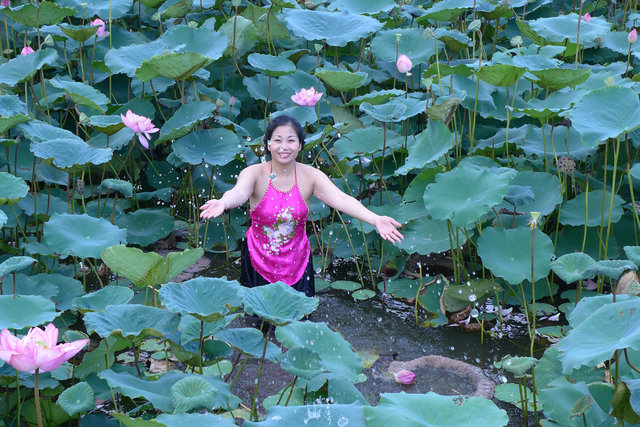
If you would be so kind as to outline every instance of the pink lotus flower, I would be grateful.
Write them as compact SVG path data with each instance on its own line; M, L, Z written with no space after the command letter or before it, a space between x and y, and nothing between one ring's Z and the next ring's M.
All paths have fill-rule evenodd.
M9 0L1 0L0 2L0 6L9 7L11 6L11 1Z
M105 30L105 22L99 18L97 18L90 22L91 27L92 26L97 26L99 27L96 33L99 37L102 37L108 35L108 31Z
M229 100L229 105L232 106L236 103L236 98L233 96L231 96Z
M19 371L34 373L37 369L41 372L53 371L59 368L62 364L75 355L88 343L89 339L78 340L70 343L57 344L58 329L51 323L43 330L37 327L31 328L27 334L20 339L10 333L7 329L3 329L0 335L0 359L9 364Z
M25 46L21 51L21 53L20 54L24 56L35 52L34 51L30 46Z
M586 22L590 22L591 18L590 14L589 13L585 13L587 14L583 15L582 19Z
M400 73L405 73L409 72L412 68L413 66L411 61L405 54L399 56L396 64L397 68Z
M311 87L309 90L302 88L300 92L296 92L291 98L295 103L301 106L315 106L320 99L324 93L319 93L321 92L316 93L315 88Z
M121 114L121 118L124 124L137 134L140 142L142 146L148 149L149 147L148 141L151 139L150 134L160 131L155 127L149 118L135 114L130 110L128 110L125 116Z
M408 370L404 369L403 369L398 372L394 374L395 380L398 383L405 385L412 384L416 378L416 374Z
M628 41L631 45L632 44L636 42L638 37L636 29L635 28L629 32L628 37Z

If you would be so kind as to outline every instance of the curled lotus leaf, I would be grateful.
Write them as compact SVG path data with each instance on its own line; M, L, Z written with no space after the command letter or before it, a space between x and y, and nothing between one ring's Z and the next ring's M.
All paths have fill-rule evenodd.
M472 40L465 34L457 30L452 30L443 28L439 28L435 30L435 35L438 40L440 40L446 44L447 48L455 52L459 51L468 47L472 46Z
M64 23L62 24L58 24L58 26L63 33L68 37L73 40L80 42L84 42L95 35L99 28L98 26L86 25L72 25Z
M125 16L129 11L133 3L133 0L112 0L108 2L104 2L99 0L56 0L56 2L59 6L63 6L76 9L75 17L80 18L84 18L94 16L105 17L109 17L112 19L119 19ZM147 4L149 0L141 2L148 7L155 7ZM107 23L107 30L109 28Z
M27 81L33 77L37 71L45 65L53 63L58 57L57 53L54 49L48 48L43 50L39 50L29 55L20 55L0 65L0 84L5 84L11 86L21 82Z
M134 295L133 291L127 287L123 286L115 286L109 285L94 292L88 293L73 299L72 303L75 308L84 311L98 311L105 310L108 306L113 305L126 304L131 301Z
M572 43L578 43L578 25L580 25L579 30L579 43L586 43L592 42L597 38L604 36L611 29L611 23L607 21L604 17L592 17L590 22L581 21L581 15L574 13L545 18L540 18L527 22L532 30L549 42L557 43L561 43L567 40Z
M56 88L61 89L77 104L84 105L104 113L109 100L102 92L85 83L73 81L68 78L64 78L59 76L56 76L48 81L49 83Z
M146 82L155 78L164 77L174 80L186 80L199 70L213 62L213 60L195 52L171 52L156 55L140 64L140 66L136 71L136 75L141 81Z
M200 122L210 117L217 107L214 103L203 101L198 101L183 105L167 120L160 130L159 137L156 141L156 145L162 144L171 140L182 137L193 131Z
M277 77L297 71L294 63L288 59L281 56L276 56L256 53L252 53L246 58L251 66L262 71L266 74L272 77Z
M344 425L341 423L348 423L349 427L366 427L373 424L368 424L363 414L363 405L359 402L355 402L350 404L317 404L296 406L292 405L288 406L275 405L269 408L265 420L260 422L245 421L243 425L246 427L278 427L287 425L296 426L322 427Z
M0 265L0 278L4 276L15 272L20 271L28 267L37 262L34 258L27 256L14 256L3 261Z
M367 78L367 73L361 72L353 72L341 70L336 70L323 68L316 71L315 75L319 77L325 84L340 91L347 91L359 88L364 85Z
M158 240L167 236L173 231L174 225L174 219L169 213L167 208L143 208L121 216L115 221L116 225L126 230L127 234L126 240L129 244L133 244L145 247Z
M585 276L589 278L596 276L605 276L617 280L626 271L634 271L638 268L634 263L628 260L600 260L588 266L584 271Z
M382 12L388 12L397 6L396 2L392 0L370 0L366 2L363 2L359 0L332 0L327 9L346 11L356 14L375 15Z
M258 38L257 29L251 21L241 16L232 17L220 27L219 31L225 34L229 41L225 53L234 56L241 56L250 50L253 46Z
M587 254L580 252L572 253L566 254L558 258L551 263L551 267L555 274L568 284L574 283L574 282L585 279L589 277L585 272L589 266L597 262Z
M208 382L204 378L197 376L190 376L179 380L171 386L171 392L172 400L175 406L174 413L183 413L191 410L204 408L208 410L213 408L215 400L216 389Z
M17 95L0 95L0 134L5 134L7 130L18 124L30 121L31 120L28 114L26 104L22 101L21 101Z
M415 169L423 170L427 165L438 160L448 153L449 150L453 147L454 139L453 135L445 124L440 121L429 121L427 128L416 136L408 145L408 155L403 166L397 169L395 175L404 175Z
M160 295L164 305L170 310L182 314L189 314L201 320L208 322L217 320L234 311L242 305L242 301L238 295L238 282L227 280L223 278L199 277L180 283L166 283L160 290Z
M277 282L266 285L252 288L241 287L238 292L243 301L245 312L250 315L255 314L277 326L284 325L294 321L299 320L304 316L311 313L316 309L319 302L318 298L310 298L286 285L282 282Z
M523 67L519 67L507 64L491 64L480 68L477 72L479 79L495 86L511 86L523 76L527 70Z
M499 369L503 369L518 378L522 377L537 364L538 360L536 358L530 357L515 356L507 355L502 358L499 362L494 362L494 367Z
M221 128L213 129L199 129L181 138L174 141L171 146L175 155L184 161L192 165L197 165L203 163L219 166L225 165L235 159L240 143L238 136L233 132L227 129Z
M227 343L235 348L243 354L251 356L255 358L260 358L264 349L265 339L261 331L255 328L226 328L215 334L216 338ZM282 354L280 349L273 343L269 341L267 344L267 349L265 353L265 360L276 362Z
M0 205L7 204L14 204L27 195L29 191L29 187L23 179L15 176L6 172L0 172Z
M280 361L280 365L282 369L291 374L303 378L310 379L323 372L321 356L315 351L311 349L303 347L295 347L284 353Z
M57 403L64 411L71 416L81 412L86 412L96 408L95 399L95 395L93 390L89 384L83 381L76 384L64 390L58 398Z
M112 191L119 192L126 198L132 197L133 193L133 188L132 184L126 181L115 179L107 178L98 186L98 190L106 192Z
M451 21L453 20L462 14L468 9L473 8L475 4L474 0L445 0L435 3L433 3L431 7L425 10L425 13L416 21L421 24L428 24L429 20L447 21Z
M53 302L47 298L36 295L26 295L22 296L18 295L0 295L0 330L4 328L18 330L30 326L32 327L53 321L58 315Z
M628 259L633 262L636 266L640 267L640 246L625 246L623 249Z
M83 142L75 139L62 139L52 139L44 142L32 143L30 147L31 152L37 157L49 161L56 167L65 171L69 172L81 169L84 166L89 164L98 165L108 162L113 157L113 151L109 148L94 148Z
M134 304L120 304L106 307L104 311L85 313L84 321L88 331L94 331L103 338L113 335L138 342L149 336L158 337L163 337L177 330L180 320L178 315L170 311L150 306Z
M11 19L20 23L28 27L36 27L42 25L49 25L57 23L67 17L72 16L76 13L75 9L70 7L61 7L53 2L43 1L36 4L29 3L11 7L4 7L0 12Z
M528 78L541 87L546 89L549 91L556 91L568 87L574 87L586 81L592 71L588 68L582 68L578 69L568 68L549 68L551 69L539 70L529 70L530 73L536 77L536 79Z

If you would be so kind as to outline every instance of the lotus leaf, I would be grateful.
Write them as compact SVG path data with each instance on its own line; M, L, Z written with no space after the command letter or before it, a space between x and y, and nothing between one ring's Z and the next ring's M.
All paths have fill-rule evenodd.
M337 152L337 157L341 159L346 158L353 158L365 155L371 155L382 151L384 143L384 131L380 128L372 126L360 129L357 129L343 136L333 144ZM386 136L386 146L389 151L394 151L402 146L403 142L403 138L396 132L387 131Z
M395 175L405 175L414 169L418 169L422 170L429 164L438 160L447 154L452 147L453 149L454 137L445 124L440 121L430 121L426 129L414 137L414 139L408 147L409 152L404 165L397 169Z
M107 66L113 73L123 73L130 77L136 77L136 71L145 60L149 60L154 56L162 53L167 49L167 45L162 40L158 39L148 43L126 45L119 48L109 50L105 55L104 59ZM177 47L173 49L180 51Z
M140 342L149 336L162 337L176 331L180 322L177 314L157 308L138 304L120 304L106 307L104 311L85 313L84 321L88 331L94 331L103 338L113 335L131 341Z
M507 355L502 358L500 362L494 362L494 367L499 369L503 369L508 372L512 374L517 378L523 377L530 370L537 364L538 360L532 357L524 357Z
M296 35L308 41L321 40L326 40L326 43L331 46L345 46L348 42L355 41L367 36L371 33L375 33L382 28L382 24L376 19L361 15L348 13L344 11L340 12L329 12L297 9L295 10L288 10L284 15L285 25Z
M0 295L0 329L9 328L17 330L30 326L37 326L54 320L59 315L56 312L54 304L49 299L33 295L18 296L6 295Z
M159 8L158 12L153 16L158 16L162 19L180 18L184 18L190 11L194 0L168 0L162 4Z
M133 291L127 287L121 286L105 286L105 287L94 292L83 295L73 299L73 306L78 309L84 311L100 311L105 310L108 306L113 305L126 304L131 301L134 295Z
M561 362L559 358L560 353L557 346L551 346L546 349L542 357L538 362L534 369L535 374L536 386L541 390L548 387L550 383L563 375ZM585 381L586 383L590 383L604 380L604 369L600 369L584 366L571 372L568 377L571 382Z
M335 289L349 291L354 291L360 289L362 286L362 284L350 281L344 280L339 280L331 283L331 287Z
M90 146L83 142L73 139L52 139L45 142L31 143L30 149L34 156L47 160L51 160L52 164L57 167L68 172L81 169L84 166L90 163L96 165L102 164L107 162L112 159L113 151L109 148L95 148Z
M469 47L472 46L472 40L466 35L457 30L450 30L442 27L435 30L435 37L445 43L448 48L453 51L456 52Z
M265 10L256 5L251 4L244 9L241 15L251 21L257 30L260 41L266 41L270 37L275 40L289 40L289 32L276 16L273 14L265 14Z
M240 313L236 313L225 317L213 322L204 322L204 324L199 320L192 316L188 315L182 315L179 329L181 333L180 338L180 345L184 345L192 341L201 339L200 338L201 331L204 337L212 336L216 334L226 327L231 321L240 315Z
M95 35L99 28L98 26L86 25L84 26L72 25L64 23L62 24L58 24L58 26L63 33L68 37L73 40L80 42L84 42Z
M532 241L532 231L527 228L521 227L513 229L491 228L484 230L478 241L478 254L486 267L490 269L494 275L501 277L514 285L526 280L531 281L531 271L532 255L531 251ZM533 247L534 276L533 280L537 281L546 277L550 270L550 262L554 253L553 244L550 238L539 229L535 229L535 239Z
M588 266L583 273L587 278L591 278L595 276L605 276L617 280L626 271L633 271L637 269L637 267L633 262L626 260L600 260Z
M388 12L397 7L397 3L392 0L373 0L366 2L361 2L358 0L332 0L328 8L332 10L336 9L350 12L351 13L358 14L375 15L382 12Z
M387 89L389 90L372 91L362 95L352 98L345 106L359 105L366 102L372 105L377 105L382 104L392 98L402 95L404 92L396 89Z
M395 63L399 54L404 54L411 60L414 66L420 63L427 64L432 56L436 53L436 43L438 46L438 53L442 47L442 43L432 39L425 40L422 29L416 28L397 28L390 30L385 30L378 32L371 42L371 50L375 58L379 61ZM401 37L397 48L397 41L396 34L400 34Z
M347 422L350 427L369 427L362 411L363 406L359 403L353 403L349 404L318 404L298 406L274 406L269 409L265 419L259 423L246 420L243 425L247 427L269 427L292 426L299 426L303 425L311 427L338 427L346 425Z
M53 63L57 59L58 55L54 49L46 48L48 49L40 50L28 55L20 55L0 65L0 84L5 84L11 86L21 82L27 81L33 77L37 71L45 65ZM7 7L1 11L6 14ZM41 2L43 4L48 2Z
M584 82L589 77L591 70L588 68L575 69L571 68L550 68L552 69L540 70L530 70L530 73L536 77L536 79L530 79L541 87L547 89L547 91L556 91L569 86L574 87Z
M127 427L163 427L163 424L158 423L154 420L145 420L141 418L132 418L123 413L119 413L114 411L111 414L115 420L118 425L123 425ZM141 3L148 1L152 1L150 0L142 0ZM111 421L110 419L107 420ZM167 1L163 0L161 1ZM108 426L111 427L111 425Z
M277 282L266 285L252 288L241 287L238 292L243 301L245 312L250 315L255 314L277 326L285 325L289 323L300 319L304 316L311 313L316 309L319 302L318 298L310 298L293 289L282 282Z
M527 197L522 197L515 203L516 210L521 213L538 212L542 215L547 215L552 213L558 204L562 203L561 185L556 175L552 175L544 172L520 171L510 182L509 191L513 191L513 186L532 190L533 194L533 199L529 201L530 193L526 191ZM509 194L505 197L505 201L509 201L506 199Z
M20 178L6 172L0 172L0 205L7 204L14 204L28 194L29 188L23 179Z
M624 246L624 251L628 259L632 261L635 265L640 267L640 246Z
M640 179L640 163L635 163L630 169L629 171L630 175L637 179Z
M170 140L182 137L193 131L196 126L203 120L208 119L216 108L214 103L202 101L195 102L183 105L167 120L160 130L159 137L156 141L156 145L162 144Z
M293 375L307 379L310 379L323 372L322 361L320 354L313 350L305 347L294 347L286 352L282 357L280 363L281 368L287 372Z
M133 196L133 188L132 184L126 181L121 180L117 179L106 179L98 186L98 190L107 192L112 191L116 192L120 192L124 197L128 198Z
M57 4L71 8L75 8L77 12L75 16L79 18L94 16L109 17L112 19L118 19L124 17L129 11L134 0L111 0L108 4L101 0L56 0ZM144 0L142 3L146 3ZM144 5L150 7L146 4Z
M491 64L480 68L477 72L478 77L483 81L484 81L495 86L510 86L517 82L524 74L527 70L524 68L506 64Z
M0 210L0 228L2 228L6 223L7 225L8 218L4 211Z
M364 112L372 116L376 120L383 122L393 122L401 120L400 118L407 112L407 106L400 101L391 101L384 104L376 105L372 105L365 102L360 105L360 109Z
M428 427L435 427L471 425L481 425L489 427L505 426L509 420L506 412L498 407L488 399L476 397L456 396L442 396L432 392L425 394L408 394L404 393L382 393L380 403L375 407L364 407L363 410L369 427L381 427L395 425L418 425Z
M586 269L595 263L595 260L588 255L580 252L566 254L551 262L551 267L555 274L568 284L590 277L585 274Z
M588 386L582 381L574 384L570 383L564 378L560 377L551 383L549 387L539 391L539 399L543 403L545 415L549 418L563 425L583 425L583 419L579 418L571 418L571 410L575 407L578 402L586 396L592 398L596 397L592 392L592 386ZM593 399L597 403L591 405L586 411L584 417L593 425L613 425L614 420L608 416L610 406L609 402L613 396L613 387L611 386L610 394L604 398L602 403L598 402L599 399Z
M447 21L451 21L453 20L462 14L468 9L472 8L476 5L473 0L444 0L434 4L428 9L426 9L425 14L418 18L417 22L421 24L427 24L428 20Z
M499 400L505 402L510 403L520 408L524 402L522 392L522 385L512 383L496 384L494 397ZM526 393L526 406L528 411L534 411L533 398L534 394L527 386ZM538 400L536 409L540 410L542 407L542 403Z
M241 306L242 302L238 294L239 284L235 281L230 281L225 278L198 277L181 283L166 283L160 290L160 296L164 305L170 310L182 314L189 314L200 320L208 322L220 319Z
M507 192L509 181L507 174L499 175L492 173L488 170L479 168L465 168L458 165L454 170L436 175L436 183L427 185L424 195L424 203L429 213L434 219L443 220L449 219L454 226L463 227L476 221L494 206L502 201ZM455 193L450 192L452 188L457 189Z
M609 220L613 223L617 222L621 219L623 212L622 206L624 203L624 199L618 195L614 195L611 216L609 219L610 199L610 193L606 193L601 190L595 190L581 193L572 199L565 202L562 206L559 220L561 224L578 226L585 225L585 216L587 221L586 225L590 227L598 226L602 224L606 224ZM602 215L603 199L605 208L604 215ZM588 210L586 216L585 209L588 203Z
M200 69L210 64L213 60L195 52L172 52L156 55L141 63L140 67L136 70L136 75L141 81L145 82L160 77L166 77L175 80L184 80L189 78Z
M150 245L151 243L167 236L173 231L174 225L174 219L169 213L168 208L147 208L143 209L139 209L134 212L119 217L116 221L116 225L126 230L127 234L126 241L131 244L135 244L144 247Z
M267 75L273 77L279 77L296 71L296 65L288 59L283 57L256 53L252 53L246 58L251 66L262 71Z
M82 258L100 258L102 251L106 248L126 241L126 231L115 226L105 219L91 217L87 215L54 214L44 226L44 242L64 257L72 255Z
M229 328L220 331L216 334L216 338L225 342L237 349L243 354L258 358L262 357L262 353L264 348L265 338L260 330L253 328ZM267 344L267 349L265 355L265 360L276 362L282 354L280 349L273 343L269 341Z
M168 427L183 427L186 425L209 425L219 427L232 427L236 426L232 419L219 415L212 414L207 412L203 414L199 413L181 414L161 414L154 419Z
M206 27L192 28L187 25L177 25L170 28L157 39L164 44L175 47L175 52L193 52L198 53L212 60L216 60L220 58L228 45L228 41L224 33L214 31ZM202 42L206 39L206 43Z
M58 398L57 403L61 408L71 416L81 412L86 412L95 408L95 395L93 390L89 384L83 381L65 389Z
M212 385L203 378L199 376L190 376L179 380L171 386L171 394L173 403L175 407L174 414L182 413L196 409L203 408L208 410L214 406L216 390Z
M7 275L24 269L30 266L34 263L37 263L37 260L27 256L14 256L3 261L0 265L0 278Z
M130 280L139 287L154 286L165 283L172 279L185 269L197 261L202 256L203 252L202 248L188 249L182 252L170 252L166 258L154 252L146 253L139 249L135 248L129 248L123 245L108 247L102 254L102 258L105 263L112 271L125 277Z
M222 166L232 161L235 157L238 151L239 140L236 134L229 130L221 128L215 129L205 129L197 130L173 142L172 145L173 152L182 160L193 165L204 163L217 166Z
M18 124L30 121L30 117L28 115L26 104L20 100L16 95L0 95L0 134L5 134L7 130Z
M546 18L540 18L528 22L532 30L549 42L562 43L567 40L572 43L577 43L578 24L581 19L580 15L574 13ZM597 38L601 37L607 33L611 28L611 24L603 17L594 17L588 22L583 21L580 26L579 40L581 43L592 42Z
M2 13L11 19L16 21L26 26L33 27L40 25L49 25L57 23L66 17L73 16L75 12L74 8L65 7L61 7L52 2L42 1L37 6L30 3L24 4L14 7L7 7L0 9L0 13Z
M103 93L89 85L80 82L76 82L68 79L56 76L48 81L53 87L61 89L70 97L72 101L78 104L87 106L94 109L104 112L109 100Z
M37 295L51 300L58 292L58 288L54 284L44 280L38 280L37 276L41 276L43 275L29 276L19 273L15 275L15 295ZM2 294L8 295L13 293L13 285L14 281L8 279L3 281L2 286Z
M233 16L219 28L219 31L224 33L229 41L229 44L225 52L226 53L233 56L242 56L253 47L258 37L257 30L253 23L249 20L241 16Z
M27 138L35 142L45 142L54 139L64 139L75 140L79 142L83 142L83 140L71 132L65 129L51 125L51 124L37 120L34 120L27 123L21 124L17 127L20 133L24 135Z
M354 72L324 68L316 70L315 75L319 77L324 83L331 87L340 91L347 91L359 88L364 85L367 78L367 74L363 72Z
M484 303L486 299L502 289L498 283L488 280L482 279L478 279L462 284L451 286L444 290L444 295L443 299L447 312L457 312L462 310L469 306L473 306Z
M97 115L89 118L89 124L99 131L104 133L108 135L112 135L118 132L125 126L120 116L114 115Z

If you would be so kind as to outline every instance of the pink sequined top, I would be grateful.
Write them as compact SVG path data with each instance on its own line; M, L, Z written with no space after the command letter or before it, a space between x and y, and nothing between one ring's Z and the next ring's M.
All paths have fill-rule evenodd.
M286 192L278 190L273 184L271 178L267 189L261 200L250 213L252 222L247 232L247 243L252 265L259 274L271 283L281 281L291 286L300 280L306 268L309 256L310 246L305 228L308 212L308 208L300 192L297 181L297 173L294 166L295 181L293 187Z

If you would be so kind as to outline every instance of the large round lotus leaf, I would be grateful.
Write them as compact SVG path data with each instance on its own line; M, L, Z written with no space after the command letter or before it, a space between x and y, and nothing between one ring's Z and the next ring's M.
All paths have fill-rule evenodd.
M120 116L114 115L97 115L89 117L89 123L93 127L99 131L108 135L112 135L119 131L125 126Z
M12 19L26 26L31 27L54 24L67 17L75 15L75 9L68 7L59 7L56 3L45 1L41 1L37 6L33 4L29 3L13 7L6 7L2 9L2 13Z
M429 9L428 8L421 17L417 19L418 23L426 25L429 23L429 20L445 21L451 21L453 20L465 12L468 8L473 8L475 4L474 0L444 0L433 4Z
M311 313L316 309L319 302L318 298L310 298L286 285L282 282L277 282L262 286L250 288L241 287L238 292L243 300L245 312L250 315L254 314L264 319L277 326L284 325L294 321L299 320L304 316Z
M604 47L626 56L630 48L631 55L637 58L640 54L640 46L636 43L630 45L628 39L629 32L624 31L611 31L602 36L600 47Z
M198 70L210 64L213 60L195 52L175 52L171 53L165 53L153 56L151 59L144 61L136 71L136 75L141 81L145 82L158 77L166 77L175 80L184 80L190 77Z
M404 91L396 89L390 89L386 90L372 91L362 95L352 98L345 106L359 105L366 102L372 105L377 105L382 104L390 99L404 94Z
M395 63L398 55L406 55L412 62L414 66L420 63L427 64L432 56L436 54L436 42L438 45L438 52L442 47L442 43L435 40L433 38L425 39L423 30L419 28L397 28L399 29L385 30L378 32L371 42L371 50L376 60L381 61ZM400 41L397 49L397 39L396 34L401 34Z
M132 197L133 193L133 188L132 184L126 181L121 180L117 179L107 178L98 186L98 190L105 192L119 192L126 198Z
M534 75L537 79L532 79L533 82L550 91L556 91L568 86L574 87L584 82L590 76L591 69L587 68L576 69L570 68L550 68L552 69L540 70L530 70L530 73Z
M590 317L594 312L600 308L613 302L613 298L611 294L604 295L598 295L590 296L587 298L582 298L571 312L569 313L568 318L569 324L574 328ZM635 298L624 294L616 296L616 302L626 301Z
M563 371L568 372L582 365L595 366L601 362L609 359L616 349L630 348L634 350L640 350L640 311L638 307L639 300L636 298L604 305L592 312L590 316L569 331L568 335L558 343L558 347L561 352Z
M102 250L111 246L126 242L126 231L115 226L105 219L91 217L85 214L80 215L64 214L54 214L44 226L44 237L46 244L64 257L72 255L82 258L100 258Z
M640 126L640 103L637 94L634 90L618 86L611 86L596 90L584 96L577 104L570 116L573 125L582 135L585 144L593 145L608 138L614 138L626 132L631 132ZM625 114L620 114L620 105L625 105Z
M590 278L597 276L605 276L616 280L626 271L634 271L638 268L633 262L626 260L600 260L588 266L584 271L585 277Z
M208 322L219 319L243 305L238 293L238 283L221 278L199 277L180 283L166 283L160 290L160 295L164 305L170 310L182 314L189 314L201 320Z
M219 59L228 45L228 41L224 33L214 31L211 29L203 27L197 28L192 28L187 25L178 25L170 28L157 39L164 44L172 47L174 52L195 52L213 60Z
M521 78L527 70L523 68L507 64L494 64L482 67L476 72L481 80L486 82L495 86L510 86Z
M48 49L40 50L28 55L19 55L0 66L0 84L4 84L11 86L21 82L27 81L33 77L37 71L45 65L53 63L57 59L58 55L54 49L46 48Z
M448 312L457 312L464 309L468 306L478 304L482 304L489 297L494 295L496 291L501 291L501 286L497 283L489 280L481 279L469 281L464 284L456 285L448 287L444 292L444 304Z
M532 190L534 197L532 201L520 200L516 205L517 211L521 213L535 212L539 212L543 215L547 215L553 212L558 204L562 203L563 199L561 192L561 186L557 176L544 172L520 171L510 182L510 188L517 186L528 188ZM512 210L512 206L509 206L509 210Z
M35 142L45 142L51 139L72 139L83 143L83 140L70 131L52 125L48 123L37 120L33 120L27 123L21 124L17 127L20 133L24 135L27 138Z
M90 411L96 407L94 391L89 384L83 381L65 389L58 398L57 403L66 413L72 416L78 413Z
M77 12L75 16L79 18L85 18L93 16L99 16L104 18L109 17L112 19L118 19L124 17L129 11L134 0L112 0L108 2L105 2L101 0L56 0L57 5L75 8Z
M360 109L364 112L372 116L376 120L383 122L392 122L399 121L402 116L407 112L407 107L402 101L391 101L384 104L376 105L372 105L365 102L360 105Z
M340 91L349 91L360 87L364 85L367 78L367 73L361 72L353 72L340 70L322 68L315 71L315 75L319 77L324 83L333 88Z
M503 278L512 284L517 284L525 280L531 281L531 266L532 256L531 252L532 232L529 228L520 227L514 229L492 228L485 229L478 240L478 254L481 258L485 267L489 268L494 275ZM554 254L553 243L549 237L536 228L534 246L534 281L545 278L550 270L550 262Z
M623 249L628 259L633 262L636 266L640 267L640 246L625 246Z
M602 17L595 17L591 18L590 22L581 21L581 16L575 13L569 13L569 14L546 18L541 18L527 22L532 30L549 42L563 43L567 40L572 43L577 43L578 31L578 24L580 21L580 31L579 33L580 43L591 42L609 32L612 24Z
M282 357L280 363L283 370L293 375L307 379L313 378L323 372L322 362L320 354L310 348L300 347L296 347L287 351Z
M233 16L219 28L220 33L226 34L228 41L228 46L225 51L225 53L233 56L242 56L252 48L258 38L257 29L251 21L241 16Z
M284 15L285 25L297 36L309 41L320 40L325 40L328 45L333 46L345 46L348 42L355 41L367 36L371 33L375 33L382 28L382 23L373 18L356 14L352 14L347 12L328 12L297 9L287 11Z
M572 199L567 201L563 204L559 220L561 224L578 226L585 225L585 210L587 207L587 196L588 198L588 211L586 217L586 225L590 227L598 226L602 224L607 224L609 219L610 200L610 192L603 193L603 190L592 190L594 191L584 192ZM614 195L613 202L613 207L611 213L611 222L616 223L621 219L623 212L622 205L626 202L618 195ZM602 209L604 201L604 218Z
M452 51L456 52L461 50L472 46L472 40L465 34L457 30L450 30L442 27L435 30L435 37L445 43L448 49Z
M182 160L190 164L195 165L203 163L203 162L211 165L222 166L232 161L238 152L240 143L237 135L232 131L222 128L216 128L214 129L201 129L191 133L173 142L172 145L173 152Z
M555 127L553 134L553 146L550 137L551 126L544 125L544 138L543 140L542 128L536 127L527 128L525 133L521 141L512 140L510 131L509 142L513 141L522 148L527 155L534 155L540 157L554 158L553 148L555 148L557 156L569 156L576 160L583 160L588 156L594 154L597 149L597 145L587 145L582 142L582 136L576 129L572 127L565 129ZM500 139L496 138L496 147L497 143Z
M0 172L0 205L7 204L13 204L27 195L29 188L25 181L22 179L6 172Z
M71 139L53 139L45 142L33 143L29 146L31 151L36 157L51 161L53 165L68 172L80 169L87 164L99 165L107 162L112 159L113 151L109 148L95 148L88 145L86 143Z
M14 256L0 263L0 278L4 276L24 269L28 267L37 262L37 260L27 256Z
M430 427L463 426L480 425L490 427L501 427L506 425L509 421L507 414L504 410L498 408L491 400L477 397L453 396L442 396L432 392L426 394L382 393L380 403L374 407L364 407L363 410L369 427L386 427L394 425L410 425Z
M109 100L103 93L89 85L79 82L73 81L66 77L55 76L55 77L49 80L49 83L56 88L61 89L70 97L72 101L78 104L87 106L102 112L105 110Z
M243 354L258 358L262 357L262 353L264 348L265 338L260 330L253 328L228 328L222 330L215 334L216 339L224 341L235 348ZM280 349L273 343L269 341L267 344L267 349L265 355L265 359L275 362L282 354Z
M95 35L99 28L98 26L86 25L88 26L69 25L71 24L62 23L64 24L58 24L58 26L63 33L68 37L73 40L80 42L84 42Z
M431 253L439 253L451 249L451 242L449 238L449 230L446 221L433 220L428 217L425 210L422 216L401 229L404 239L396 245L408 253L418 253L422 255L427 255ZM466 239L463 234L460 243L461 245Z
M157 145L162 144L170 140L179 138L184 136L191 132L201 121L209 118L216 108L214 103L203 101L198 101L183 105L167 120L160 130L159 137L156 141Z
M100 311L105 309L109 306L114 305L127 304L133 298L134 294L132 290L124 286L107 286L97 291L92 292L73 299L73 306L77 309L84 311Z
M587 386L585 382L571 383L563 377L559 377L546 388L539 391L539 396L545 411L545 415L559 424L556 425L581 425L576 421L583 417L578 417L572 416L577 407L581 407L580 402L590 401L593 403L584 411L584 419L589 420L589 425L613 425L614 420L608 414L612 398L614 393L614 389L612 385L597 383ZM604 399L598 399L598 393L594 390L596 386L604 386L609 388L609 392Z
M0 134L5 134L8 129L18 124L30 121L30 117L28 115L26 104L17 97L17 95L0 95Z
M19 296L5 295L0 295L0 329L10 328L17 330L30 326L36 326L53 321L58 315L53 302L40 296L32 295Z
M266 41L270 39L277 40L290 40L289 32L278 18L273 13L265 15L264 9L257 5L250 4L242 11L241 16L251 21L257 30L260 41Z
M213 407L215 395L217 392L214 387L203 378L198 376L190 376L180 380L171 386L171 394L175 409L173 413L182 413L196 409L204 409L208 410Z
M363 406L358 401L350 404L318 404L298 406L272 406L268 411L265 420L259 422L245 421L243 426L248 427L275 427L292 426L327 427L331 426L368 427L368 425L363 414Z
M26 275L19 273L16 276L16 294L23 295L37 295L51 300L55 303L57 310L64 311L72 307L71 302L74 298L83 294L83 287L81 283L73 278L54 273L44 273L32 275ZM5 279L2 285L3 292L5 295L13 293L13 281Z
M134 244L145 247L155 241L165 237L173 231L174 225L174 219L169 213L167 208L143 208L117 218L116 225L126 230L127 234L126 242L130 244Z
M322 367L326 370L355 382L362 369L361 360L353 350L351 346L340 334L329 329L325 323L299 322L295 322L284 326L276 328L276 338L287 348L292 349L298 347L307 348L317 352L322 355L321 361Z
M182 252L170 252L166 258L154 252L145 253L141 250L137 248L129 248L123 245L118 245L109 247L103 251L102 256L103 261L112 271L125 277L138 286L142 287L159 285L167 282L172 279L185 269L196 262L203 254L203 248L189 249Z
M629 173L635 178L638 179L640 179L640 163L635 163L630 169Z
M18 295L37 295L51 300L57 293L58 289L54 284L47 281L37 280L36 277L41 275L30 276L19 273L16 274L15 287L15 293ZM13 293L13 280L7 279L2 282L2 294L8 295ZM46 273L44 276L48 276Z
M359 0L332 0L327 9L333 10L337 9L338 10L345 11L356 14L376 15L381 12L387 12L398 6L396 2L392 0L370 0L366 2L363 2Z
M260 70L265 74L273 77L277 77L297 71L295 64L288 59L280 56L276 56L256 53L251 53L247 58L250 65L255 68Z
M354 158L365 155L371 155L382 151L385 139L383 129L372 126L355 130L342 136L339 140L334 143L334 147L337 151L337 156L339 159L350 158ZM386 154L394 151L402 146L404 139L401 135L395 132L387 131L386 136Z
M150 59L154 56L163 52L166 48L166 44L159 39L147 43L127 45L116 49L110 49L105 55L104 59L107 66L114 73L123 73L130 77L136 77L136 71L144 61Z
M548 387L550 383L562 375L562 365L559 357L560 353L557 346L551 346L546 349L542 357L534 369L536 381L536 385L540 390ZM587 367L583 367L572 372L569 377L572 382L585 381L588 383L604 380L604 374L605 370Z
M585 270L590 266L595 263L595 260L588 255L581 252L577 252L564 255L551 262L551 267L555 274L568 284L590 277L585 274Z
M450 219L454 226L464 227L469 224L474 222L502 200L507 193L510 178L505 174L495 174L485 169L464 167L459 166L448 172L436 175L436 183L428 185L424 193L424 203L429 213L434 219L443 220Z
M429 121L427 128L413 138L410 137L407 145L408 151L408 155L403 166L397 169L395 175L405 175L416 168L422 170L430 163L438 160L447 153L453 147L454 139L453 135L445 124L440 121Z
M149 306L134 304L122 304L107 306L104 311L85 313L84 320L88 332L94 331L103 338L113 335L129 340L140 341L148 336L162 337L176 331L180 321L178 315L169 311Z
M198 426L233 427L238 426L233 421L233 419L219 415L211 414L213 413L205 413L171 414L164 413L155 418L156 421L163 424L167 427L171 427Z

